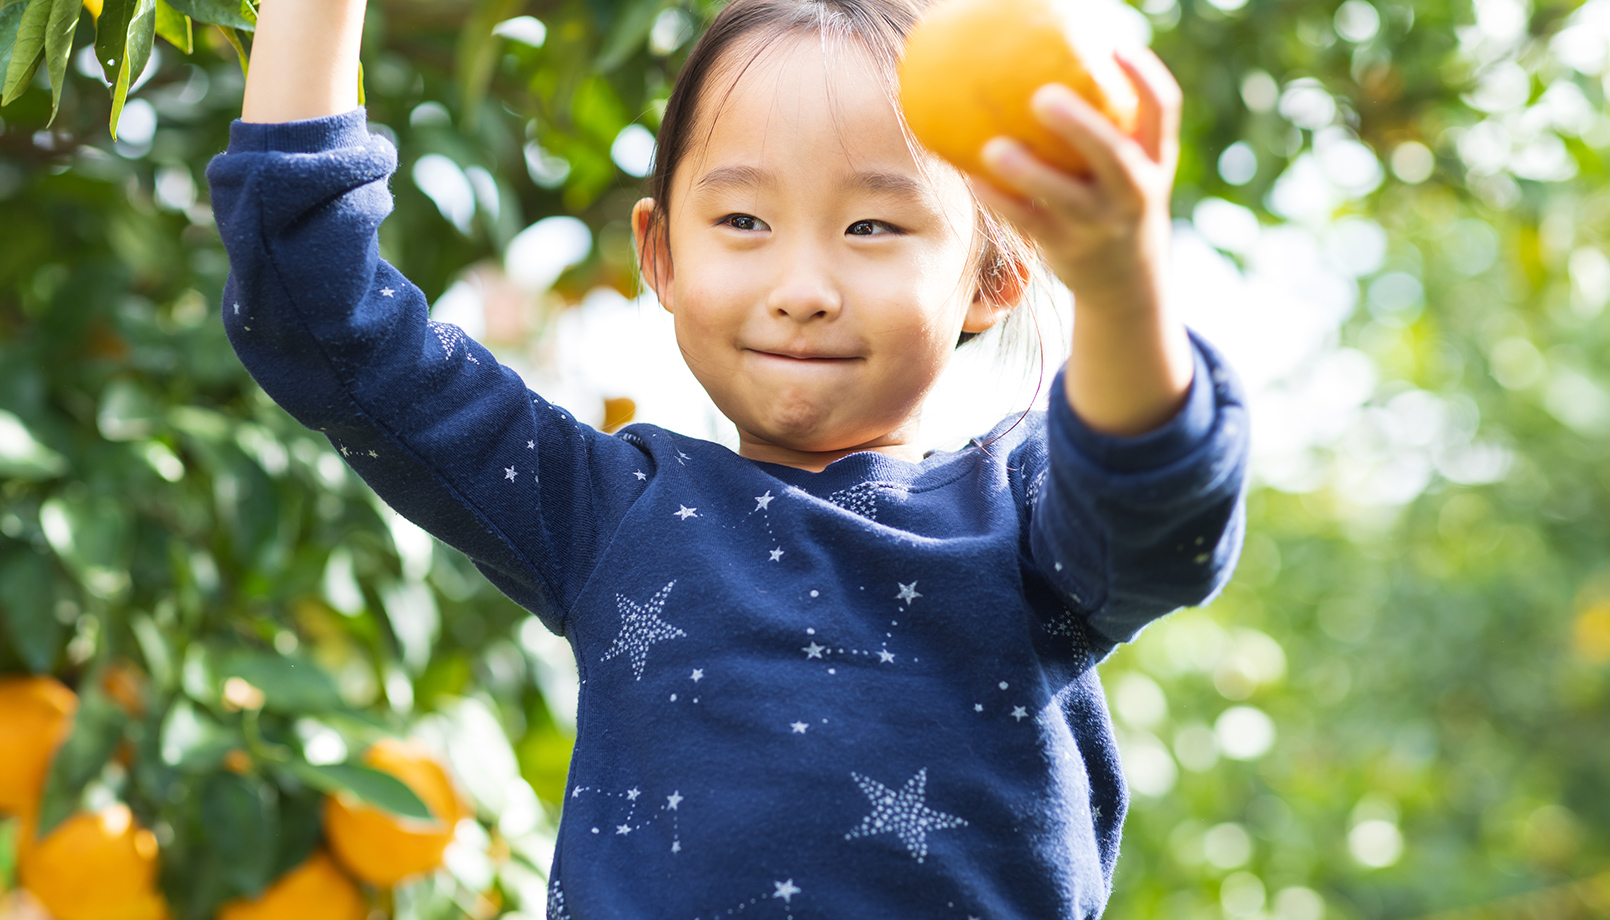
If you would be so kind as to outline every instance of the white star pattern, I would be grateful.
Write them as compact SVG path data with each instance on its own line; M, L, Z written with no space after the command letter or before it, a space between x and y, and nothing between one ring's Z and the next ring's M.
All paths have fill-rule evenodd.
M982 712L984 708L982 704L975 704L974 707L975 712Z
M617 825L616 832L617 835L628 835L632 830L632 829L628 824Z
M1029 716L1024 706L1015 706L1010 715L1019 722Z
M820 659L823 657L823 653L828 648L820 645L814 641L810 645L801 649L807 654L807 658Z
M634 475L637 480L641 481L645 481L647 478L646 474L639 470L640 471L634 471Z
M790 725L794 733L801 734L805 734L808 728L806 723L796 721Z
M691 517L699 517L696 513L697 508L691 508L681 504L679 511L672 513L684 521Z
M663 608L666 597L675 583L674 579L654 594L647 603L641 605L617 593L617 602L622 618L621 631L610 648L601 656L601 660L609 660L624 653L630 659L636 680L641 680L650 646L658 642L685 637L685 632L661 619L658 615Z
M378 458L377 452L371 449L367 452L369 457L374 458Z
M535 444L534 440L528 440L527 444L526 446L528 450L535 450Z
M670 810L678 810L678 807L683 798L678 792L673 792L673 794L667 797L667 808Z
M703 669L693 669L689 678L696 683L704 677L704 673Z
M834 492L827 497L828 502L852 513L873 521L877 520L878 483L863 482L852 487Z
M233 304L233 308L234 314L238 316L240 312L240 304L237 302Z
M510 467L505 469L505 478L509 481L515 481L517 474L515 467Z
M351 456L348 449L344 444L340 449L341 454L345 457Z
M779 561L784 554L784 551L779 547L770 551L770 561Z
M382 289L381 292L382 295L388 298L392 298L396 293L394 289L388 287Z
M570 920L570 916L566 910L564 897L559 878L554 878L551 883L548 897L547 912L547 920Z
M860 825L845 836L846 840L889 833L895 834L917 862L923 863L928 851L928 832L968 825L964 819L929 808L925 802L926 768L922 768L898 792L860 773L851 774L874 808Z
M897 596L897 600L905 601L908 608L913 600L923 596L915 590L917 582L915 581L910 584L898 583L901 589Z
M878 651L879 658L881 663L893 663L896 657L886 649Z
M755 510L766 510L774 498L769 490L763 495L754 497L758 504Z
M796 885L791 878L785 881L774 882L776 890L772 897L785 899L785 904L791 904L791 896L802 893L801 889Z
M641 794L641 790L635 787L627 791L626 796L629 801L635 801Z

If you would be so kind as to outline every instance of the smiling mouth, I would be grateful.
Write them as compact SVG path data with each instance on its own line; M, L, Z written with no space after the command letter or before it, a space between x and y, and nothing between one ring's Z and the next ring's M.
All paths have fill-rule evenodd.
M756 353L765 357L804 364L829 364L857 360L857 358L849 356L796 355L759 350L755 350Z

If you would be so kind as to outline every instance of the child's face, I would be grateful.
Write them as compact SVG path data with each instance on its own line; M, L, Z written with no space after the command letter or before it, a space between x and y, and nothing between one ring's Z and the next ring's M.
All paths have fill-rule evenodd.
M706 91L688 154L674 175L668 227L671 259L645 269L664 306L674 314L678 343L690 368L740 434L741 455L815 469L853 450L874 449L910 456L923 399L948 362L961 331L980 331L995 320L997 311L975 296L979 285L971 270L977 207L959 174L937 165L921 170L900 129L895 109L867 54L852 43L826 54L818 36L783 39L738 78L715 76ZM636 215L641 239L647 216L647 201Z

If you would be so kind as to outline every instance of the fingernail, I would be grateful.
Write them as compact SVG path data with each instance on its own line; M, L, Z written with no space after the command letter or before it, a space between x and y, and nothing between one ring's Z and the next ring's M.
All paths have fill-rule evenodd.
M996 137L986 142L981 152L982 158L986 164L994 168L1015 166L1022 159L1021 148L1018 143L1007 137Z
M1036 91L1031 101L1033 108L1040 113L1072 114L1076 105L1077 96L1070 88L1061 84L1047 84Z

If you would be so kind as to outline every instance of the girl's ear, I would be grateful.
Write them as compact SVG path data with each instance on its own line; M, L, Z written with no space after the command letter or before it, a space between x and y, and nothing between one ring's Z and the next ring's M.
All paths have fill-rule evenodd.
M645 282L654 292L665 310L673 313L672 290L673 269L670 257L665 221L654 220L657 204L652 198L642 198L635 204L632 214L632 226L640 269Z
M1027 263L1015 258L1005 257L987 273L983 284L976 290L967 311L962 330L966 333L981 333L995 326L1020 304L1026 293L1031 279L1031 269Z

